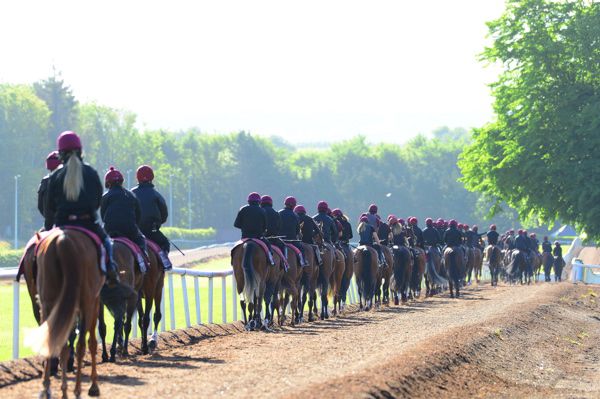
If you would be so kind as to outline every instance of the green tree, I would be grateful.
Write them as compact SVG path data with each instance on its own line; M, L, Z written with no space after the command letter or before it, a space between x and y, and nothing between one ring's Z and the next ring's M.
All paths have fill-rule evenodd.
M493 44L483 52L483 60L501 64L503 69L498 81L493 85L495 120L474 132L473 143L462 154L460 164L466 187L493 199L492 213L499 211L502 201L517 209L521 218L533 222L551 223L559 219L583 227L592 237L600 237L600 49L600 4L586 1L509 0L504 15L488 24Z
M33 86L38 97L44 101L50 111L50 116L47 135L51 145L54 145L56 138L62 131L75 129L77 124L77 101L72 93L70 87L66 85L60 73L53 69L53 75L44 80L34 83Z

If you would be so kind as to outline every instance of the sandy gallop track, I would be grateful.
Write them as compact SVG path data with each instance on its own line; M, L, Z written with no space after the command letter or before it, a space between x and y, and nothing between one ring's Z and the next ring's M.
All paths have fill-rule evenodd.
M385 307L378 311L347 313L343 316L296 327L285 327L273 333L244 332L238 325L204 327L164 334L159 352L99 366L102 396L117 398L160 397L166 398L233 397L366 397L464 397L468 396L541 397L596 397L600 395L600 352L593 343L598 342L600 321L595 296L588 288L563 283L559 285L538 285L529 287L469 288L462 299L434 298L399 307ZM41 387L41 380L9 384L0 390L0 398L33 397ZM58 394L59 380L53 380L53 388Z

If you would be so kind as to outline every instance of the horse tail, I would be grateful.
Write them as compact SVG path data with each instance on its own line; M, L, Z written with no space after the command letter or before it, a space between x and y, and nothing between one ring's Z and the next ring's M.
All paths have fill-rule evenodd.
M396 249L398 250L394 250L394 260L393 273L397 291L403 290L404 282L404 275L408 261L407 256L407 252L400 249Z
M497 247L493 246L491 247L491 251L489 259L489 263L491 264L495 264L496 256L496 248Z
M76 201L83 187L83 164L76 151L72 151L68 157L66 165L66 172L63 184L63 189L65 196L68 201Z
M431 254L434 250L430 248L430 253L427 258L426 266L426 270L428 277L434 285L444 286L448 286L448 281L439 274L436 269L433 261L433 257Z
M514 254L512 261L510 265L510 274L513 278L517 276L519 272L520 262L521 262L523 258L523 254L519 250L515 256Z
M462 255L455 249L453 249L449 255L450 264L449 265L449 277L456 283L454 284L459 284L459 282L461 278L458 268L457 261L456 257Z
M410 281L410 285L411 289L415 291L418 290L419 266L418 267L419 259L419 258L415 253L414 258L414 264L411 272Z
M77 257L76 249L71 241L62 234L54 240L54 245L50 244L46 253L48 259L48 253L53 254L55 259L52 270L47 270L51 273L62 273L62 285L54 307L48 316L40 326L29 333L26 338L26 344L44 357L57 357L66 343L72 330L77 313L81 286L81 273L79 267L68 267ZM52 265L45 265L46 269Z
M245 301L249 303L254 303L254 296L257 291L259 286L256 274L254 270L253 263L253 255L255 244L249 241L243 244L243 258L242 263L244 274L244 279L245 281L243 293L244 293Z
M371 274L371 270L372 254L368 248L362 251L362 263L363 261L362 275L364 290L364 297L368 300L372 298L373 294L373 283Z

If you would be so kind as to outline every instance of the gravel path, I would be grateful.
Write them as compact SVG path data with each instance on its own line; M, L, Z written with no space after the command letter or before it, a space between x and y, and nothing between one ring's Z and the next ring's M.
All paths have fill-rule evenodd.
M244 332L239 323L226 326L209 326L162 334L159 350L152 355L121 359L119 364L104 364L99 367L101 393L105 397L133 398L142 397L280 397L448 397L483 396L596 397L600 395L600 353L593 344L598 338L597 304L587 288L563 283L558 285L540 284L528 287L475 287L466 289L463 299L455 300L445 296L414 302L408 306L388 307L369 312L347 311L343 316L296 327L284 327L273 333ZM34 397L41 388L41 380L35 380L7 385L0 390L1 398ZM53 380L54 391L58 392L60 380Z

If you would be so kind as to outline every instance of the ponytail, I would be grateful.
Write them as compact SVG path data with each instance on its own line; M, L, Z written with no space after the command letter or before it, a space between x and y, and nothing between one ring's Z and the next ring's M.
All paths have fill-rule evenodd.
M398 235L402 233L402 226L398 223L397 223L392 226L392 232L394 235Z
M366 228L367 224L366 222L360 222L360 223L357 229L357 232L360 234L364 232Z
M82 162L77 152L78 151L72 151L67 155L68 159L66 165L66 172L63 184L63 191L68 201L75 201L78 199L83 187L83 177Z

